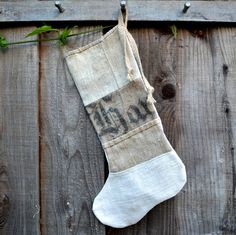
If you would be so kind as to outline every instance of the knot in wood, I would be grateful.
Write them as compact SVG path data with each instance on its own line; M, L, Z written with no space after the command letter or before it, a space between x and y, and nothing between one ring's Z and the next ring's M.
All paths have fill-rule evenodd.
M223 73L225 77L227 75L229 70L228 65L224 64L223 65Z
M174 85L170 83L166 84L165 84L162 89L162 95L163 99L169 99L174 98L176 94L176 90Z
M1 193L0 196L0 229L3 228L7 221L9 213L10 207L10 202L8 196L5 194Z

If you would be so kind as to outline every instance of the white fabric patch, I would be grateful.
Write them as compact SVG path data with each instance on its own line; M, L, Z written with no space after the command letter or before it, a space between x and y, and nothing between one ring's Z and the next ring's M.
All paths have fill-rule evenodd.
M182 189L186 182L186 175L185 166L179 158L174 150L173 151L163 154L123 171L109 174L108 178L103 188L94 201L93 206L93 211L97 218L104 224L117 228L122 228L137 223L151 209L158 204L168 199L173 197Z

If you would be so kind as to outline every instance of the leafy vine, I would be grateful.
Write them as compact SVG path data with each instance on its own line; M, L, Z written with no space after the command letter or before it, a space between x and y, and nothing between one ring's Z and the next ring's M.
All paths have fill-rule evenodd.
M54 28L48 25L44 25L35 29L24 37L26 38L31 37L37 35L39 35L43 33L55 32L57 33L57 37L53 38L38 39L32 40L24 40L20 41L10 42L1 34L0 35L0 48L7 48L10 46L8 45L20 44L36 42L45 41L58 41L60 45L64 45L66 44L69 37L71 37L89 33L93 32L97 32L102 30L106 28L112 27L113 25L103 27L99 27L95 29L77 33L72 33L73 30L79 26L70 27L72 28L66 27L65 29L61 30Z

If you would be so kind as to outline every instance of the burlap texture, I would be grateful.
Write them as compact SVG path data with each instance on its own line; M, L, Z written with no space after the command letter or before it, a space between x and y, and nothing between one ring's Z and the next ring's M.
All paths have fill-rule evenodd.
M91 120L97 132L99 138L104 148L109 165L109 170L112 172L122 171L157 156L173 150L163 132L161 121L153 103L152 93L153 89L148 82L144 75L136 44L125 25L119 21L119 24L112 29L97 41L91 43L86 46L70 52L66 55L66 61L72 76L78 89Z
M122 88L86 106L88 112L95 128L102 143L109 141L118 137L154 119L158 116L153 106L148 104L147 101L148 92L144 88L142 81L139 79L135 79L127 84Z
M121 88L131 80L136 79L141 77L139 69L129 44L126 38L126 28L122 25L117 25L100 39L85 46L68 53L66 56L66 61L69 68L70 72L82 98L83 102L85 106Z

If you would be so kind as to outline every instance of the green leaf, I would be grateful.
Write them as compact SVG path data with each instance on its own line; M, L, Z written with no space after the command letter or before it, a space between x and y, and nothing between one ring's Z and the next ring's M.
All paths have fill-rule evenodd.
M67 41L67 39L73 29L77 27L78 26L75 26L71 28L66 27L63 31L59 33L58 39L59 39L61 45L65 45Z
M171 25L173 26L170 26L171 31L175 39L176 39L177 35L177 27L175 25Z
M0 47L3 48L8 48L8 42L4 36L0 34Z
M35 29L24 37L28 37L40 34L41 33L47 32L58 31L58 29L55 29L50 26L46 25L39 27Z

